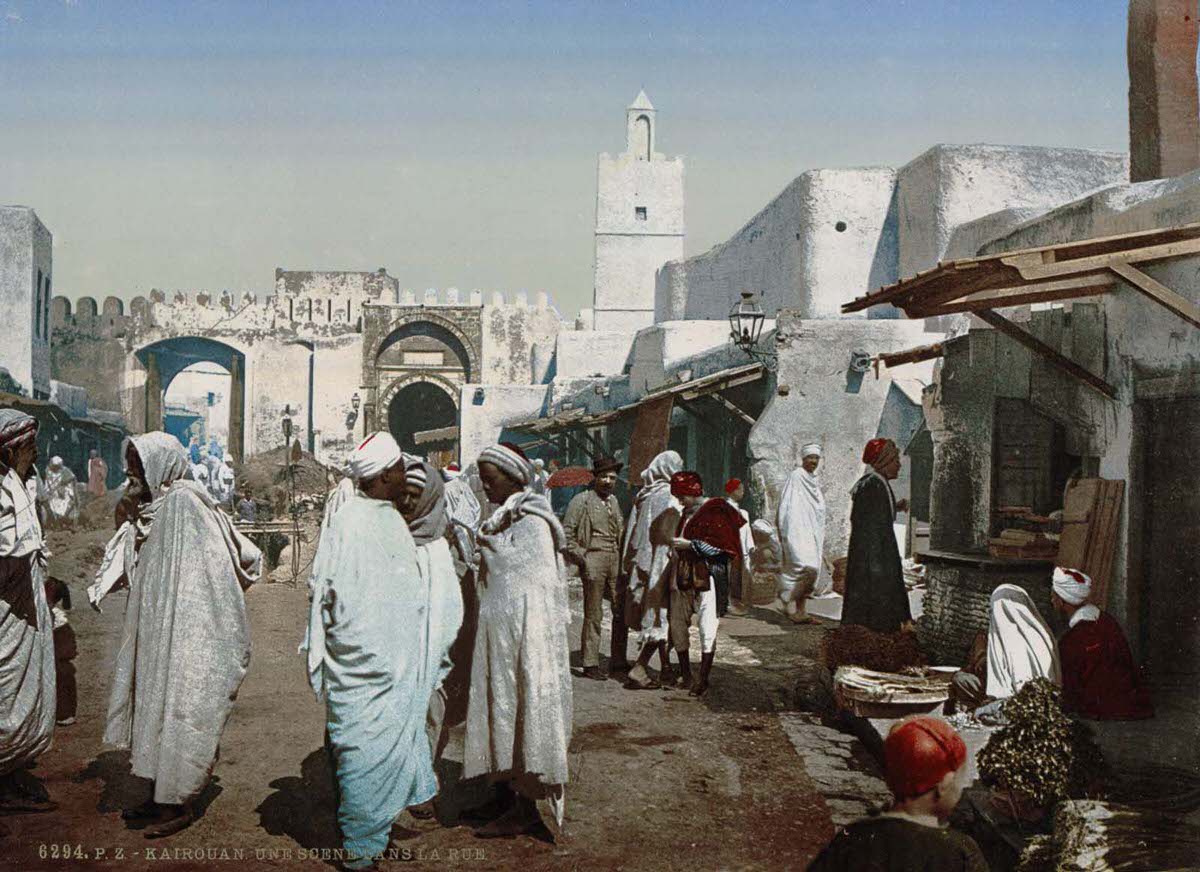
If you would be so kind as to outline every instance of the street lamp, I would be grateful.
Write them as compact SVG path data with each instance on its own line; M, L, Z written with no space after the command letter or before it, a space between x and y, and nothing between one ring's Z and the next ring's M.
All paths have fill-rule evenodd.
M361 399L359 394L356 392L351 396L351 401L352 409L357 413L360 407L361 403Z
M776 359L776 354L758 349L758 345L766 318L762 309L754 299L754 292L742 291L740 300L730 309L729 320L731 329L730 341L750 357L764 364L769 369L773 369Z

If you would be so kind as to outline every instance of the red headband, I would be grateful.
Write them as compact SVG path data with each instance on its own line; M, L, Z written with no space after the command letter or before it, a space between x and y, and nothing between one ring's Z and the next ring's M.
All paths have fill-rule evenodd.
M681 471L675 473L671 476L670 485L671 494L676 497L689 496L699 496L703 494L703 487L701 477L694 471Z
M725 492L728 494L733 494L742 484L741 480L736 478L731 478L725 485Z

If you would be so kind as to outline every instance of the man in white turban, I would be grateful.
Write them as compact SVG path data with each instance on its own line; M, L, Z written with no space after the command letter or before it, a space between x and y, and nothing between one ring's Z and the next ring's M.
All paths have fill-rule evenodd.
M1153 708L1149 695L1141 682L1126 638L1118 622L1108 613L1092 603L1092 579L1078 570L1060 567L1055 569L1052 580L1052 606L1069 626L1058 641L1061 664L1064 708L1097 720L1129 720L1153 717Z
M406 481L404 456L391 435L381 432L368 436L349 457L347 468L358 492L334 512L322 533L313 564L308 640L308 668L311 687L326 704L327 742L333 759L338 789L338 822L348 857L347 868L368 868L386 848L392 823L405 809L428 802L438 791L425 719L441 660L440 645L431 663L425 622L413 618L431 608L429 586L419 567L417 545L396 504L403 498Z
M806 603L824 568L823 552L826 522L826 505L816 473L823 456L820 444L810 442L801 448L801 466L791 473L782 491L777 518L777 528L781 538L783 563L777 587L777 605L795 623L812 623L815 619L806 614Z

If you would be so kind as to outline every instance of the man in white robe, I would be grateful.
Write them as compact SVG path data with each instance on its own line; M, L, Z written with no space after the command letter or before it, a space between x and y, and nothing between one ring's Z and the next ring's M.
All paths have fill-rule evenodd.
M37 422L30 416L13 409L0 409L0 574L0 714L0 814L52 811L57 807L25 769L51 746L55 723L56 690L52 616L45 597L44 578L47 553L37 513L37 483L35 473Z
M132 774L153 781L152 800L123 814L128 822L146 825L147 839L175 834L197 819L193 803L207 785L217 758L219 742L250 661L250 632L243 591L260 578L261 551L234 528L228 516L218 510L209 493L188 477L189 461L180 440L162 431L132 437L125 455L137 517L114 537L121 545L117 572L125 577L130 589L108 710L104 743L130 749Z
M816 473L821 460L821 446L815 442L801 448L801 466L792 472L782 491L777 518L777 527L782 543L783 563L777 588L777 606L795 623L811 623L815 620L806 613L806 602L823 571L824 563L823 553L826 522L826 505Z
M343 837L347 869L368 868L386 848L392 823L407 808L431 801L438 789L425 725L429 701L440 671L441 638L432 645L427 622L413 620L413 615L426 614L431 606L430 591L420 569L416 544L396 504L404 496L405 472L402 451L389 434L380 432L369 435L348 460L352 479L358 482L357 492L334 512L321 536L312 571L312 597L308 633L309 678L315 694L326 702L327 734L338 784L338 824Z
M72 526L79 520L79 506L76 483L77 479L74 473L64 462L60 456L54 456L48 463L43 482L43 493L46 511L46 518L50 526Z

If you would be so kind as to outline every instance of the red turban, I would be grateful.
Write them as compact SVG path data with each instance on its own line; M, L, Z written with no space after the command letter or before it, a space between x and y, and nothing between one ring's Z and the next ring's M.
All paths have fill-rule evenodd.
M691 471L682 471L672 474L670 480L670 490L672 495L677 497L688 496L699 496L703 494L703 487L701 478L698 473Z
M742 484L741 480L736 478L732 478L727 481L724 487L726 494L733 494Z
M898 455L898 450L891 439L883 438L876 438L869 441L865 446L862 457L862 462L875 467L887 461L893 455Z
M683 530L683 538L696 539L718 548L735 557L741 554L741 541L738 531L746 522L739 511L724 499L710 499L701 506L686 523Z
M957 771L966 761L967 751L963 740L947 722L933 717L918 716L904 720L893 726L884 743L884 756L888 785L897 799L904 800L919 796L936 787L946 775Z

